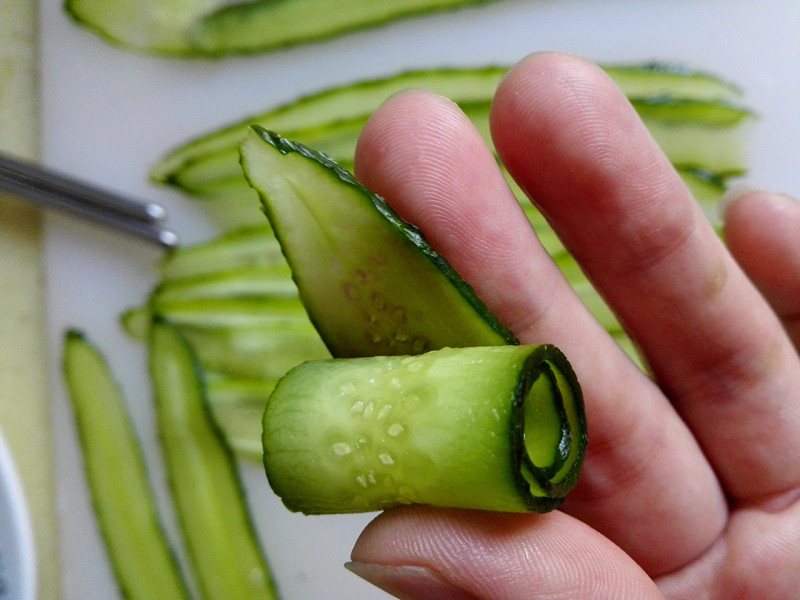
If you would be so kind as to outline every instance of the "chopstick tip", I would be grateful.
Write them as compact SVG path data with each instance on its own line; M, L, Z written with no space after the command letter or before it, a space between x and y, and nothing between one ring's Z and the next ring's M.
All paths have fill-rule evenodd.
M154 221L160 221L164 219L166 215L165 209L160 205L152 202L148 202L145 206L145 210L148 216Z
M161 244L166 247L171 248L177 246L178 242L178 236L174 232L170 231L158 231L158 239Z

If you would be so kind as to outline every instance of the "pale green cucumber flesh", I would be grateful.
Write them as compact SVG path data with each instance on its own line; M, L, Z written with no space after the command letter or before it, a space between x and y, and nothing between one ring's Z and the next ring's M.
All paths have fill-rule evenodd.
M242 165L252 186L258 191L270 222L292 270L303 304L333 356L363 356L419 353L444 346L466 346L514 343L515 339L477 297L472 289L428 243L417 229L400 219L384 200L357 182L351 175L326 156L255 126L242 147Z
M87 480L94 510L112 568L121 591L127 600L149 600L155 598L189 599L189 594L158 516L155 499L151 489L139 443L126 409L124 398L103 356L79 331L68 331L64 341L63 370L75 416Z
M149 365L154 393L158 428L172 496L189 558L197 577L198 585L207 599L239 598L259 598L263 600L274 600L277 596L271 574L253 527L234 459L207 405L205 384L194 352L178 329L165 321L157 320L151 325L149 343Z
M264 411L264 465L270 484L289 509L311 514L373 511L411 502L438 506L521 512L544 512L556 508L577 481L586 445L586 424L580 388L565 358L552 346L497 346L481 348L449 348L411 357L377 357L309 362L295 368L279 381Z

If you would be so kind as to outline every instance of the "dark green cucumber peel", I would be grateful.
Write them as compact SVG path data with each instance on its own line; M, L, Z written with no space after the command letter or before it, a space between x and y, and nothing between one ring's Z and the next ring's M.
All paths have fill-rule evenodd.
M251 185L257 190L267 215L289 263L302 300L311 319L334 357L415 354L445 346L473 346L518 343L511 332L495 317L443 257L433 250L418 229L399 218L383 198L369 190L328 156L255 125L241 147L243 169Z
M557 508L578 480L587 441L585 416L580 386L565 356L552 345L448 348L416 356L339 359L303 363L279 381L267 405L263 422L264 467L271 486L290 510L318 514L374 511L410 503L511 512L546 512Z
M113 572L122 594L128 600L150 600L154 598L189 599L190 595L159 518L139 443L125 407L124 399L103 356L80 331L71 330L66 333L64 341L63 370L75 416L88 484L94 510Z

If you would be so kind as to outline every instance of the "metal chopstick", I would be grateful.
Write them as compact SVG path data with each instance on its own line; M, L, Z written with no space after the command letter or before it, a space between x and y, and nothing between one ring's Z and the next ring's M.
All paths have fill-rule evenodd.
M174 247L177 243L177 237L173 232L162 229L160 224L165 215L164 209L154 202L139 202L36 165L0 154L0 189L45 208L53 208L112 227L166 247Z

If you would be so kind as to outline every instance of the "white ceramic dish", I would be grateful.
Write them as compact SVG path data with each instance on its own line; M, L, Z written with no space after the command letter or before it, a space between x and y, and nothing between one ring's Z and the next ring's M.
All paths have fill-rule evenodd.
M34 600L36 581L35 573L35 551L30 519L23 490L12 455L0 431L0 600Z
M800 196L800 172L797 168L800 123L795 114L800 88L795 59L800 55L800 5L794 2L761 2L733 0L678 0L671 2L642 2L638 0L509 0L461 12L414 20L320 44L267 55L213 61L169 60L131 54L111 47L67 20L57 2L41 2L42 148L45 163L127 194L160 202L169 210L170 224L186 242L205 237L211 229L196 206L171 191L149 185L146 175L151 165L171 147L199 133L328 86L412 68L463 64L512 63L534 50L562 50L607 63L657 59L681 61L734 79L746 90L748 103L762 115L752 139L751 181ZM119 235L55 215L46 221L46 256L58 498L62 533L65 600L117 599L117 595L97 533L87 494L71 415L60 377L61 336L66 327L81 327L104 350L128 396L160 498L164 498L142 349L123 335L117 322L120 311L142 300L153 283L159 251ZM305 517L289 514L271 493L257 464L243 469L256 521L286 600L380 599L388 597L342 569L354 540L371 515L347 517Z

